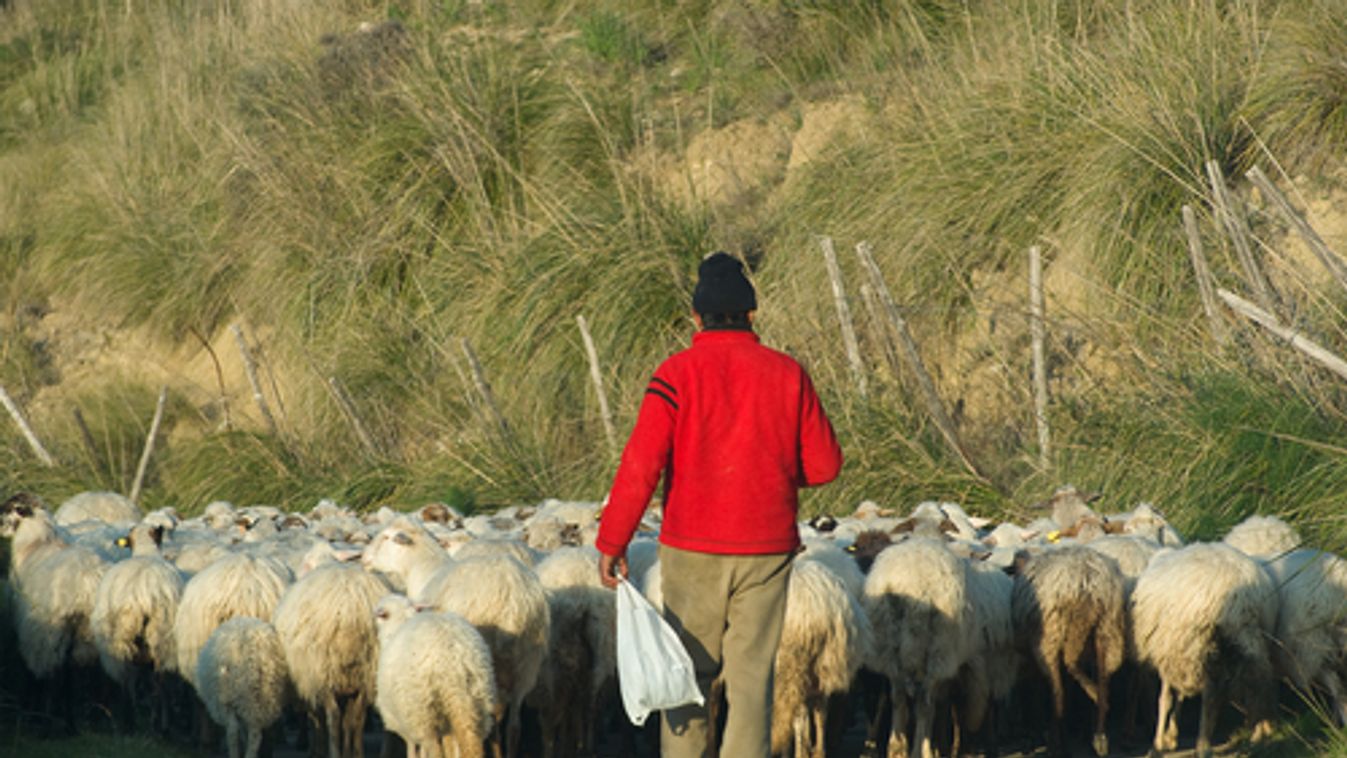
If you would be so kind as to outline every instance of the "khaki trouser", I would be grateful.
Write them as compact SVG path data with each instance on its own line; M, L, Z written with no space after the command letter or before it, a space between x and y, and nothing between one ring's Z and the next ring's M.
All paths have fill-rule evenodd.
M783 623L792 555L788 554L752 555L716 555L681 550L661 544L659 554L665 617L678 633L692 660L702 694L709 695L711 683L719 672L723 677L727 716L725 732L720 743L720 755L729 758L751 758L769 755L774 663ZM707 707L692 705L664 712L661 729L661 754L663 758L700 758L709 755Z

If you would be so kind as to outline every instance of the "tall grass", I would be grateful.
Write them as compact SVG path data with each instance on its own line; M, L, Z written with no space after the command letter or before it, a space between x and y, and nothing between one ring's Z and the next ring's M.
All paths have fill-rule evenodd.
M145 497L192 510L217 497L298 507L330 495L364 506L442 498L473 507L551 496L601 497L613 473L574 316L588 317L621 430L631 426L648 373L691 335L687 304L698 259L725 247L753 263L765 340L800 357L815 376L850 461L837 484L806 495L806 511L847 510L866 497L897 505L935 497L1010 516L1064 480L1104 489L1119 507L1150 499L1196 535L1211 535L1253 510L1289 512L1326 538L1344 531L1326 514L1341 484L1342 393L1333 382L1252 332L1230 353L1205 336L1178 223L1180 205L1205 206L1204 161L1214 159L1235 179L1269 147L1290 169L1340 169L1334 3L1146 2L663 3L365 4L155 3L128 17L119 6L15 0L0 13L0 300L0 378L36 402L61 380L34 341L51 302L185 344L241 321L266 339L265 367L284 375L280 435L245 427L223 434L207 411L178 404ZM724 203L675 191L683 151L697 136L739 119L798 125L811 104L845 95L864 105L865 114L786 180ZM956 415L979 473L966 470L929 423L907 368L885 364L882 327L854 302L874 391L864 399L852 390L815 235L835 236L853 298L862 276L848 248L868 239ZM52 472L33 465L16 434L0 433L6 489L30 485L59 496L85 486L125 487L156 388L124 383L78 401L100 441L90 453L63 410L39 418L66 465ZM1055 290L1051 303L1054 454L1050 470L1038 469L1029 404L1026 318L1021 300L1024 249L1037 242L1079 291ZM1289 290L1305 327L1334 347L1344 345L1336 299L1306 284ZM329 376L340 379L377 444L367 452L326 390ZM1241 276L1212 224L1203 229L1220 283L1239 289ZM506 425L482 401L463 351L464 338L479 358ZM1262 240L1277 231L1255 213Z

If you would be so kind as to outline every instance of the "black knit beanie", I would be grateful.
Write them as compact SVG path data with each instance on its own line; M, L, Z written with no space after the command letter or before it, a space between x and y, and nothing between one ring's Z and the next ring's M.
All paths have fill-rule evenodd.
M756 310L757 306L755 291L745 274L743 264L737 259L724 252L716 252L703 259L699 267L697 284L694 290L692 301L693 310L702 315L744 313Z

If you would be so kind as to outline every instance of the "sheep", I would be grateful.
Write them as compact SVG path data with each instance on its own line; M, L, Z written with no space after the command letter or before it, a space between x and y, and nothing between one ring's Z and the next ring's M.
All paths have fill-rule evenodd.
M492 729L492 709L498 698L489 650L479 631L462 617L451 613L417 613L410 600L400 595L388 595L376 605L375 613L380 647L378 658L376 706L387 728L407 740L411 756L451 756L456 745L459 758L482 758L484 743Z
M279 719L286 703L287 675L285 659L279 634L271 625L257 618L243 616L227 620L211 632L192 671L210 718L226 729L226 742L230 758L256 758L259 754L264 731Z
M1223 542L1249 556L1260 559L1270 559L1293 550L1300 546L1301 540L1294 528L1276 516L1261 516L1255 515L1247 518L1229 531L1224 538Z
M98 586L90 623L103 670L126 690L131 709L134 714L140 681L149 676L154 692L156 729L168 729L167 703L162 692L164 675L175 671L178 664L174 647L173 626L186 579L181 572L159 555L158 547L163 537L164 528L143 523L131 530L129 540L133 553L132 558L110 566Z
M1347 618L1343 615L1347 604L1347 562L1334 554L1301 548L1271 561L1265 565L1277 585L1280 602L1274 651L1278 667L1297 689L1307 693L1314 687L1321 687L1329 695L1338 725L1347 725Z
M995 752L996 736L993 718L988 717L989 706L1001 707L1007 702L1016 682L1019 666L1012 619L1012 598L1014 581L1001 567L974 559L969 565L968 592L976 627L972 655L960 674L965 693L964 727L975 732L981 724L986 724L991 751Z
M373 608L390 590L383 581L355 566L332 562L312 570L285 591L270 619L279 636L297 697L309 709L312 723L326 729L329 756L363 756L362 734L367 707L374 702L378 645Z
M1130 601L1138 659L1155 669L1161 681L1154 749L1158 752L1175 749L1177 740L1176 706L1182 699L1202 694L1202 704L1196 748L1198 756L1211 755L1211 732L1227 689L1234 683L1248 684L1254 693L1266 693L1273 680L1266 638L1274 633L1278 610L1277 592L1268 575L1254 560L1224 543L1197 543L1156 556L1139 578ZM1265 709L1267 703L1253 702L1254 711Z
M130 525L139 522L143 515L139 508L127 497L113 492L81 492L64 501L55 512L55 520L58 525L66 526L85 521L96 521L108 524Z
M830 540L821 538L809 538L802 540L802 552L798 555L798 559L816 561L828 568L842 582L848 593L858 600L863 596L865 576L853 556Z
M1120 667L1126 650L1124 619L1124 581L1115 561L1096 551L1075 545L1045 550L1031 557L1017 574L1012 598L1012 615L1017 637L1050 681L1054 719L1050 736L1050 749L1061 749L1061 723L1065 713L1065 692L1062 674L1063 666L1096 705L1096 720L1092 745L1097 755L1107 755L1108 743L1105 727L1108 709L1108 680ZM1092 655L1094 679L1086 674L1085 655Z
M426 529L407 516L400 516L394 519L377 534L364 551L361 560L366 570L383 574L393 588L405 592L411 598L421 597L426 587L439 572L449 570L455 562Z
M816 560L796 559L790 576L782 634L775 660L771 733L771 746L773 754L786 753L793 744L795 757L824 756L828 697L848 690L871 647L870 624L858 602L839 577L823 563Z
M73 693L69 678L73 673L72 666L90 666L98 659L90 622L100 580L108 565L92 549L68 543L51 516L35 496L22 492L0 506L0 536L13 536L9 577L15 612L19 652L29 671L46 684L49 696L55 692L53 679L59 674L67 680L62 688L67 729L74 730Z
M864 585L864 606L875 633L868 667L890 679L893 715L889 746L889 755L907 753L906 732L909 699L916 705L916 723L911 755L931 755L931 732L937 697L956 677L971 654L972 605L967 593L967 563L950 553L940 541L918 536L883 549L875 558Z
M200 693L200 688L195 680L196 661L209 636L222 623L239 615L269 620L290 579L289 571L276 561L243 554L230 554L208 566L189 580L184 587L174 625L174 641L177 657L177 669Z
M595 718L600 694L616 678L616 601L614 593L603 587L597 569L599 552L591 547L563 547L556 550L537 566L538 580L546 591L549 617L548 653L536 687L529 696L531 703L539 710L546 752L552 754L560 741L562 754L570 754L578 746L582 753L594 745Z
M535 686L547 649L550 621L546 594L535 572L511 556L500 554L456 562L449 570L436 575L413 600L438 610L458 613L479 629L491 652L497 690L495 745L503 741L509 758L516 756L521 726L519 712L525 697Z

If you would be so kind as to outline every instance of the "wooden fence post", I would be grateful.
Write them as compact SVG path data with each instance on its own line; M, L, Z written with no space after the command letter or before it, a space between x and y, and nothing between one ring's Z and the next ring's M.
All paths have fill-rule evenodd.
M1262 306L1267 312L1276 312L1277 299L1274 291L1262 272L1253 253L1246 221L1241 213L1237 211L1235 203L1230 194L1218 161L1210 160L1205 165L1212 191L1212 200L1216 215L1225 228L1233 244L1249 285Z
M1298 234L1329 273L1342 288L1347 289L1347 265L1324 241L1304 216L1294 208L1286 197L1271 181L1260 168L1256 166L1245 174Z
M1191 206L1184 204L1181 211L1183 224L1186 234L1190 257L1198 284L1199 291L1212 336L1218 344L1223 345L1228 343L1229 336L1217 310L1211 272L1205 257L1194 211Z
M1042 274L1042 259L1040 247L1036 245L1029 247L1029 287L1032 366L1035 417L1038 435L1040 468L1047 471L1050 461L1050 433L1047 416L1048 392L1045 353L1045 319Z
M28 444L36 456L48 467L54 467L57 463L39 439L15 402L7 392L4 387L0 385L0 404L3 404L13 420L20 430Z
M831 237L821 235L819 242L824 258L831 285L846 354L853 378L859 395L863 398L868 394L867 379L861 357L850 307L844 289L842 276Z
M271 434L276 437L280 437L278 427L265 398L258 376L256 364L251 353L240 325L234 324L231 328L243 361L246 374L252 390L254 400Z
M510 438L510 430L508 424L500 410L490 386L486 379L483 369L468 339L465 337L461 339L461 347L469 366L475 386L504 439L508 442Z
M1347 362L1293 329L1282 326L1273 314L1266 312L1250 302L1224 289L1219 289L1217 294L1235 311L1258 323L1270 332L1342 378L1347 380Z
M163 385L158 396L156 407L129 495L130 502L138 504L149 462L154 449L166 402L168 387Z
M327 382L328 387L337 405L352 427L358 439L371 459L378 458L380 453L379 448L358 414L353 401L342 383L334 376L329 376Z
M948 445L970 472L979 478L983 477L964 450L958 436L954 423L947 413L921 358L915 342L886 285L882 273L874 259L868 242L861 242L856 245L855 249L862 264L867 271L890 324L897 336L902 354L916 377L929 413Z
M616 459L619 453L615 425L612 417L603 383L602 374L597 351L585 318L582 314L578 314L576 318L588 360L591 380L595 388L609 453L611 458Z

